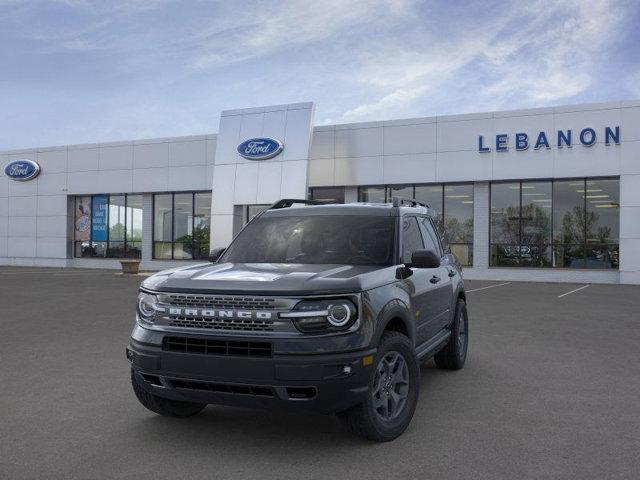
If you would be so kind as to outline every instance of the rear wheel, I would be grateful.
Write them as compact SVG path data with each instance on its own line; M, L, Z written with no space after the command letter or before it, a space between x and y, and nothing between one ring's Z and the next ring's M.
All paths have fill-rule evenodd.
M372 371L369 386L369 394L366 401L349 410L338 415L343 424L353 433L371 440L381 442L393 440L405 431L411 420L417 404L419 389L419 364L414 350L408 338L398 332L386 332L383 336L374 363L375 367Z
M468 344L468 318L466 304L463 299L458 299L455 315L451 328L451 336L446 346L434 356L434 361L439 368L453 370L457 370L463 368L466 360Z
M133 369L131 369L131 377L132 387L137 398L143 406L153 412L161 415L182 418L189 417L197 414L205 408L205 404L172 400L157 396L148 392L140 385Z

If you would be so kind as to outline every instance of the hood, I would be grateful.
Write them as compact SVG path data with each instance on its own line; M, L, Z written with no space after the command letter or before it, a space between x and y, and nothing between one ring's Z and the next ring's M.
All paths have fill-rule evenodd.
M142 283L142 287L158 291L189 293L257 294L300 295L315 295L359 292L385 284L395 280L395 267L330 265L326 264L245 264L223 263L197 265L160 272L148 278Z

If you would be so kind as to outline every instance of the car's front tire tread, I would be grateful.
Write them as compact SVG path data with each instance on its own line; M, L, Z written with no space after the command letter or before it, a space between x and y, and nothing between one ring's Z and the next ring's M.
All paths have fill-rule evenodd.
M339 413L338 417L347 430L354 434L372 441L381 442L392 441L405 431L411 420L417 404L419 389L419 363L413 346L406 336L397 332L385 332L382 337L374 363L374 368L382 357L388 352L395 350L402 353L409 368L410 384L410 395L402 415L401 421L389 426L383 424L376 414L372 406L370 395L366 401L344 412Z
M455 317L451 326L451 336L446 346L434 356L435 365L441 369L454 370L458 370L463 368L466 360L468 341L468 318L465 300L459 298L456 305ZM460 321L464 322L465 341L462 350L457 340L461 325Z

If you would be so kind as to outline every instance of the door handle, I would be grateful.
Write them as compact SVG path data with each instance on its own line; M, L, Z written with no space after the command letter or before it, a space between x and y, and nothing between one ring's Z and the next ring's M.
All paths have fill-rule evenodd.
M448 276L450 277L454 277L456 274L457 273L456 270L452 269L449 269L448 272Z
M435 284L439 282L441 280L439 276L434 275L430 280L430 283Z

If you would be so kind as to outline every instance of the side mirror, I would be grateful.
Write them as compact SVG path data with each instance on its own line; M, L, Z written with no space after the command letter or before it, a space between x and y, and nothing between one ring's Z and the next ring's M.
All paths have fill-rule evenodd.
M209 262L214 263L219 259L221 255L225 252L226 248L215 248L210 251L209 258Z
M412 255L412 260L411 267L418 268L438 268L441 264L441 259L436 253L431 250L424 249L420 249L414 251Z

